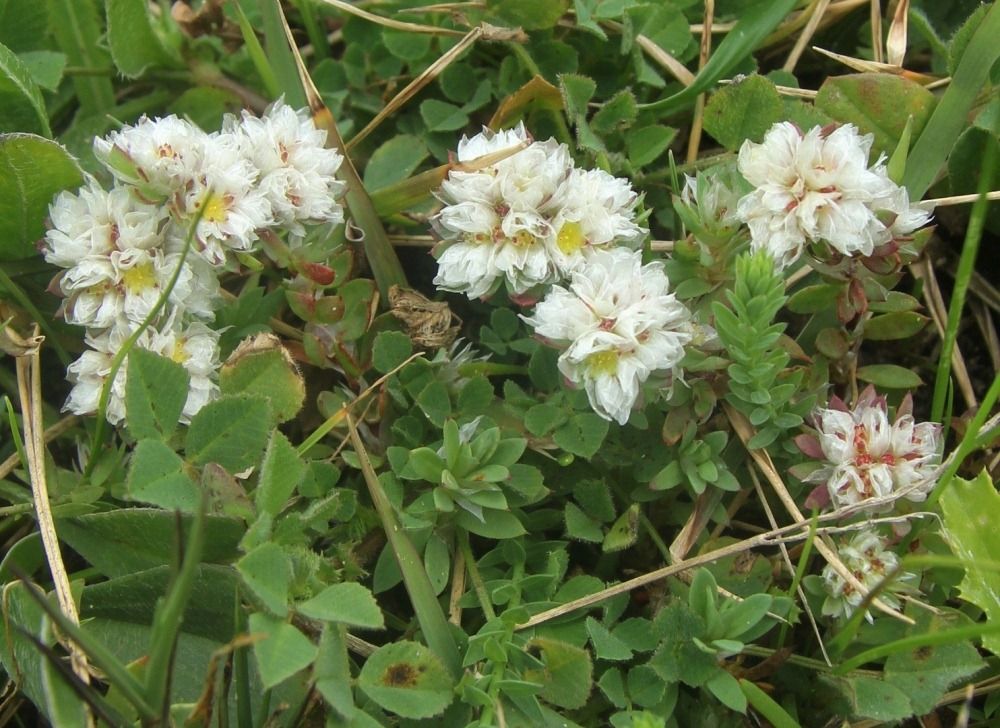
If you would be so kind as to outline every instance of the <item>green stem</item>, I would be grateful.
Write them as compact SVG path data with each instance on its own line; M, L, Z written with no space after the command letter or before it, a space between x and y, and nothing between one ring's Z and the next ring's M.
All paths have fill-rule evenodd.
M793 601L807 569L809 560L816 535L818 512L814 511L813 516L810 522L810 529L798 562L796 568L792 583L787 594ZM778 643L779 647L784 645L789 626L789 622L783 622L780 629Z
M466 568L483 612L487 620L493 620L496 616L491 600L487 591L470 544L468 532L464 529L459 527L456 534L459 548L465 560Z
M990 189L996 164L996 145L989 142L983 162L978 189L979 197L973 205L960 258L948 314L948 320L936 374L931 419L937 422L943 422L945 404L950 378L952 356L970 282L974 272L976 259L985 224L988 202L984 194Z
M667 546L646 514L641 511L639 513L640 522L655 545L666 563L673 563L673 558Z

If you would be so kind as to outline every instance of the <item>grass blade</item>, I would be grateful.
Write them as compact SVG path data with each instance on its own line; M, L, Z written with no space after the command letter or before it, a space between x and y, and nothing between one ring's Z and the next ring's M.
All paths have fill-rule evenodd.
M713 87L717 81L723 78L744 58L754 51L757 47L797 4L797 0L774 0L767 2L759 2L742 12L742 16L695 78L691 85L673 95L649 104L641 105L642 110L659 112L660 116L669 116L694 103L698 96Z
M107 70L107 75L80 74L73 77L73 84L84 115L98 115L110 109L116 104L112 82L113 73L110 56L97 43L103 35L99 22L99 14L93 0L48 0L47 4L51 30L60 48L67 55L67 65L94 70Z
M264 29L266 55L277 81L280 92L284 94L285 102L297 109L307 106L307 100L297 66L296 56L293 54L284 29L285 23L279 0L262 0L260 6Z
M912 200L922 198L944 164L959 135L968 125L967 116L977 97L988 81L990 70L1000 56L1000 45L995 41L1000 34L1000 6L993 4L971 39L948 86L915 144L908 160L904 183Z
M386 494L370 462L365 448L349 413L346 420L352 444L358 457L372 500L403 576L403 580L425 639L428 645L442 660L452 676L457 678L460 673L460 659L458 649L443 611L428 577L426 569L411 541L401 527Z

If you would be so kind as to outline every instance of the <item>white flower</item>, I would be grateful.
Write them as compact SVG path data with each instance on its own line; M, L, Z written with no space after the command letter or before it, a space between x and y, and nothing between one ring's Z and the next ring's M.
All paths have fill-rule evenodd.
M337 151L325 148L326 131L316 128L307 110L297 111L279 101L268 109L263 117L257 118L244 111L241 121L231 116L224 127L239 137L244 153L260 173L258 186L269 202L277 223L288 227L297 234L303 233L301 222L343 222L343 210L336 198L343 192L344 184L335 180L335 174L344 159Z
M691 340L689 311L668 292L669 282L659 262L642 265L640 253L622 248L595 250L573 274L569 287L554 286L544 300L536 306L531 317L523 317L538 335L566 347L559 359L559 369L570 381L585 386L592 408L602 417L624 424L640 394L641 386L653 372L673 370L684 355L684 345Z
M940 424L927 422L916 423L910 413L898 415L893 423L889 423L886 400L869 389L860 398L854 410L820 409L814 414L819 436L819 444L828 464L809 477L811 481L826 483L834 507L857 505L874 498L882 498L897 493L914 502L923 501L935 484L939 456ZM883 510L890 506L879 503L875 510Z
M638 197L627 180L615 177L602 170L586 170L574 169L567 178L560 196L562 203L551 222L547 243L550 254L560 274L566 276L581 264L593 249L614 244L634 245L648 232L633 221Z
M134 249L148 250L160 244L167 214L162 207L142 203L126 188L115 188L108 192L102 189L93 178L76 192L61 192L49 207L51 228L45 235L45 258L47 262L65 268L75 266L88 257L110 254L113 250L124 251Z
M565 182L573 167L567 148L553 140L535 143L496 163L476 171L452 171L442 185L441 198L446 204L433 221L444 242L438 258L439 272L434 281L438 287L475 298L492 293L504 280L511 293L518 295L553 279L555 272L544 241L553 233L549 211L560 207ZM487 130L472 139L463 138L459 145L458 158L463 162L525 142L529 139L522 126L495 135Z
M881 582L899 566L899 557L887 547L887 541L876 532L862 529L848 541L840 545L838 553L844 565L865 588L866 593L878 587ZM823 570L823 580L828 596L822 607L823 615L847 618L863 603L865 595L846 581L829 563ZM898 608L899 600L891 591L902 592L915 591L911 582L916 578L914 574L904 573L898 575L893 584L879 594L879 598L892 607ZM866 612L865 617L872 622L871 614Z
M143 117L133 126L126 126L104 138L94 138L94 155L121 181L135 186L148 201L161 201L181 188L203 170L205 151L212 143L208 134L189 122L172 115L167 117L153 120Z
M185 424L207 403L218 396L217 373L219 364L218 333L199 323L190 324L182 328L175 326L173 316L161 331L151 328L144 330L135 343L135 347L147 349L182 364L190 376L189 390L180 421ZM68 367L67 376L73 387L63 409L79 415L93 414L97 412L102 389L110 374L114 358L131 332L124 329L112 329L95 336L87 336L85 342L90 348ZM125 422L127 414L125 400L128 359L127 355L117 372L109 393L106 417L111 424L117 425Z
M757 189L740 199L737 214L749 225L753 249L765 248L782 266L792 262L809 241L825 241L844 255L871 255L876 246L889 241L886 227L879 219L872 206L875 201L892 195L896 187L888 178L881 159L869 170L868 159L873 139L872 135L861 136L853 125L843 125L828 133L825 128L815 127L804 135L790 122L774 124L760 145L746 140L739 151L738 170Z
M258 238L258 230L269 226L274 222L269 200L257 185L257 170L242 153L238 137L234 134L224 132L214 135L204 154L204 165L195 178L185 187L179 203L182 226L202 210L195 232L195 245L197 252L214 265L220 265L225 259L226 250L249 252Z

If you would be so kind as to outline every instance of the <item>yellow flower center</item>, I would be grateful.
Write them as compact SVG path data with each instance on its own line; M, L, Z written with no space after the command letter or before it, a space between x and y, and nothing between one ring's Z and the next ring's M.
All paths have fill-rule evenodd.
M226 220L228 212L225 197L211 193L203 203L204 209L202 220L213 223L220 223Z
M582 248L586 241L582 231L581 225L577 222L570 221L563 224L558 232L556 242L559 249L566 255L571 255L577 252Z
M511 241L516 247L526 247L532 245L536 242L536 237L530 233L522 230L515 234Z
M155 270L152 262L144 262L122 271L122 279L128 291L133 294L146 290L155 286L156 282Z
M586 362L590 376L595 377L605 375L613 375L617 372L620 356L618 352L614 350L602 351L593 353L586 358Z
M190 355L187 351L184 345L185 343L183 339L177 339L174 344L170 357L175 363L184 364L190 357Z

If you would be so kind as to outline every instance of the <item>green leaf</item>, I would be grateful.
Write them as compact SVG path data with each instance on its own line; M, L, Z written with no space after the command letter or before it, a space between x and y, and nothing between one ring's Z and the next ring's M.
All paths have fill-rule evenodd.
M566 529L566 535L571 539L596 543L602 542L604 538L603 530L597 522L582 511L579 507L572 503L566 503L564 514Z
M144 439L139 442L133 453L127 481L127 491L130 499L155 505L167 509L175 509L189 513L197 509L200 502L200 491L185 471L184 461L167 445L158 439Z
M1000 572L983 562L994 562L1000 552L1000 532L995 528L994 517L1000 510L1000 498L987 471L983 470L974 480L966 480L956 477L946 485L940 500L943 516L944 535L954 553L964 561L965 576L959 588L962 598L976 605L985 612L988 624L1000 626ZM1000 654L1000 635L991 633L983 635L983 646L996 654Z
M864 339L872 341L893 340L909 338L923 329L929 318L915 312L891 312L873 317L866 322L864 328Z
M707 632L704 620L685 603L679 601L671 604L662 610L658 616L656 622L664 638L660 646L648 663L666 682L682 682L693 687L703 686L719 669L715 655L706 653L693 642L694 638L703 638Z
M0 42L19 55L45 47L48 20L45 3L31 2L23 2L23 0L0 0Z
M429 34L395 30L383 27L381 34L383 42L390 53L397 58L406 61L417 61L427 55L430 50L432 38Z
M628 660L632 658L633 652L626 643L614 635L602 624L592 617L588 616L585 621L587 631L594 649L597 658L617 661L622 660Z
M849 702L852 714L880 721L897 721L912 715L909 698L902 690L877 677L862 676L850 678L830 678L824 676L821 680L835 685Z
M553 438L556 444L566 451L582 457L589 458L597 452L608 432L609 426L608 421L593 413L574 414L567 423L554 431Z
M523 676L527 680L540 683L544 686L540 693L541 697L555 706L568 709L575 709L585 706L593 686L593 668L590 655L586 650L556 639L537 637L528 642L527 648L530 653L536 653L543 664L543 669L526 669Z
M862 366L857 371L857 377L861 380L883 388L898 389L913 389L922 385L923 381L915 372L897 365L885 364Z
M705 130L728 150L737 150L745 140L760 142L772 125L784 118L784 108L782 100L773 82L762 76L754 74L739 82L724 87L711 96L705 108L704 122Z
M384 374L398 366L412 354L412 342L406 334L398 331L385 331L378 334L374 341L372 355L372 363L376 370Z
M249 615L249 632L265 636L253 644L254 654L262 684L265 689L270 689L312 664L318 653L318 647L292 625L264 614L257 613Z
M420 113L429 131L433 132L454 131L465 127L469 120L468 115L458 106L436 99L427 99L420 104Z
M787 308L794 313L809 314L831 309L835 304L837 298L843 289L843 285L833 284L818 284L805 287L795 292L787 301Z
M190 376L181 364L150 351L136 347L130 352L128 359L125 400L128 417L128 429L136 439L151 438L168 439L173 432L180 417L188 396Z
M744 714L747 707L747 700L741 689L740 684L732 674L724 670L719 670L715 675L705 683L705 687L721 702L727 707Z
M463 414L476 415L486 410L494 399L494 389L488 378L482 375L476 375L468 380L459 392L456 404L459 412Z
M635 165L639 167L645 166L659 159L676 135L677 130L658 124L654 124L630 130L625 137L627 154L630 161Z
M292 578L292 563L282 547L272 542L265 542L251 551L235 565L247 587L271 612L282 617L286 615L289 589Z
M148 3L144 0L106 0L107 40L112 58L119 71L128 78L137 78L149 67L173 65L170 55L152 26Z
M427 157L428 153L425 143L420 137L409 135L398 135L379 146L372 155L364 170L364 185L370 192L383 188L408 178Z
M593 129L600 134L608 134L631 125L637 118L637 107L634 95L629 89L624 89L609 100L595 113L591 121Z
M30 134L0 135L0 263L37 256L36 241L44 235L49 203L59 191L78 188L83 182L83 173L74 159L58 143Z
M39 90L28 69L20 59L6 46L0 45L0 132L30 132L48 136L52 135L45 106Z
M83 116L99 115L109 111L116 105L112 80L110 56L101 44L104 34L100 19L100 14L96 0L47 0L49 28L55 37L59 47L67 57L69 66L90 69L98 73L75 75L72 80ZM100 74L100 70L108 70L108 75Z
M355 582L345 582L331 585L307 601L296 605L296 610L309 617L325 621L340 622L357 628L384 629L384 618L370 590Z
M39 87L49 91L56 91L62 79L67 60L65 54L47 50L39 50L20 53L19 57L32 78Z
M352 687L352 680L348 658L344 626L336 624L325 624L320 639L319 650L313 666L316 689L333 709L343 717L348 718L355 712Z
M487 0L486 4L487 10L506 25L511 26L518 26L526 30L538 30L552 28L560 19L568 7L568 0Z
M405 718L418 719L429 718L441 714L453 700L453 685L452 680L440 659L426 646L411 641L399 641L381 647L368 657L358 676L358 686L380 707Z
M175 513L138 507L57 520L57 528L60 538L102 574L110 578L126 575L158 566L171 564L176 557L176 544L178 539L178 520ZM246 527L241 520L213 516L206 516L206 540L202 555L203 563L229 563L239 555L237 547ZM190 516L183 516L179 522L185 532L190 526Z
M260 480L255 495L255 500L258 511L277 516L285 506L295 489L306 475L306 465L283 433L276 429L272 434L262 462Z
M638 537L638 533L640 510L639 504L634 503L624 512L618 518L608 531L602 545L602 550L607 553L617 552L633 545Z
M588 105L596 90L596 84L594 80L585 76L574 74L564 74L559 77L561 90L567 115L575 120L586 118L588 111Z
M261 452L266 444L271 425L270 411L266 402L260 397L241 396L224 396L204 406L192 420L186 439L186 453L189 460L198 466L214 461L232 473L238 473L258 463Z
M526 413L524 419L525 426L530 433L538 437L543 437L567 419L564 409L548 403L543 403L532 406Z
M739 685L751 706L765 718L776 728L801 728L798 722L793 719L780 705L754 683L740 678Z
M897 75L866 73L840 76L828 78L819 89L815 102L815 107L839 122L853 123L862 133L874 133L874 154L894 152L908 122L912 116L912 134L919 135L930 116L935 104L934 95L918 83Z
M305 395L304 381L296 364L277 338L271 334L264 333L244 340L224 364L220 372L220 387L223 395L250 395L264 399L270 404L270 411L275 423L285 422L293 418L302 407Z
M986 665L977 649L968 641L962 641L935 645L927 645L909 650L902 650L889 655L884 666L884 680L909 696L912 712L917 715L924 715L932 712L948 689L982 669ZM945 631L970 621L955 611L941 610L936 614L922 610L914 610L912 616L917 617L917 624L907 629L907 635L922 634Z
M452 414L451 401L447 388L444 383L438 380L429 382L416 398L416 403L424 413L430 422L439 427L443 427L445 420Z
M472 533L488 538L499 540L514 538L527 532L520 520L512 513L488 508L483 510L483 522L467 511L461 509L456 523Z

